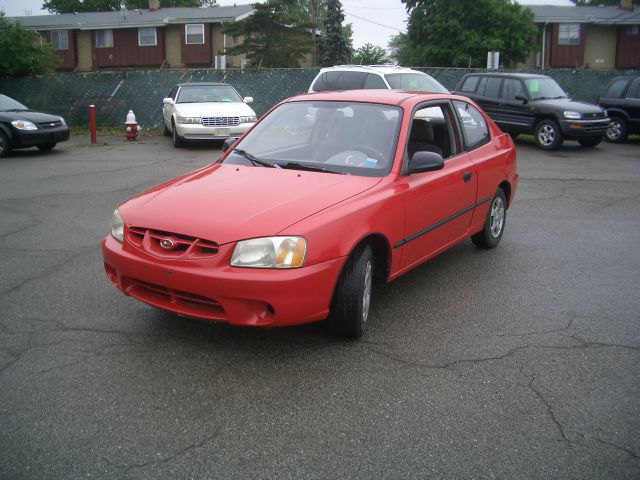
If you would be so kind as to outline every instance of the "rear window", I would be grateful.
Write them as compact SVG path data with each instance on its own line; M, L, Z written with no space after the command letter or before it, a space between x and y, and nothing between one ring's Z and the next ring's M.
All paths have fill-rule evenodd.
M312 90L316 92L339 90L349 90L362 89L368 74L365 72L341 71L330 71L323 73L317 78L312 86Z
M627 98L640 99L640 78L639 78L634 81L627 94Z
M415 91L419 91L439 93L450 93L445 87L432 77L427 74L418 72L412 72L410 73L400 73L386 74L385 77L392 89L398 89Z

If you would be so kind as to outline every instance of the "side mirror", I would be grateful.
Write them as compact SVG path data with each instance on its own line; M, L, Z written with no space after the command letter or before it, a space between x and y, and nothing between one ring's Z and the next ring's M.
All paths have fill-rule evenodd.
M238 137L230 137L226 139L225 139L222 146L222 151L223 153L230 149L234 143L238 140Z
M442 156L438 153L427 151L416 151L409 161L408 168L408 174L412 174L432 171L441 170L444 166L444 161Z
M163 104L166 105L174 105L175 103L173 99L169 97L163 99Z
M515 96L515 99L518 100L522 101L524 105L525 104L528 103L528 99L524 96L519 94Z
M245 104L249 104L253 103L254 100L253 97L244 97L243 100Z

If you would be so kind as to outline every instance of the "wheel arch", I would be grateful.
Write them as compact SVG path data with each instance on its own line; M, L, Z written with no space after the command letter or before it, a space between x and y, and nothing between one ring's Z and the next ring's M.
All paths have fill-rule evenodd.
M610 118L614 115L622 117L626 120L629 121L630 119L629 115L624 110L616 108L607 108L607 113Z
M511 185L507 180L503 180L498 186L498 188L502 189L505 194L507 206L508 209L510 207L512 191Z

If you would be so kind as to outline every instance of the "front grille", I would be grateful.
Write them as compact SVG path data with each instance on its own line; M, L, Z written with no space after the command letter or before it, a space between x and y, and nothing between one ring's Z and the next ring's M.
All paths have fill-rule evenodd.
M606 118L604 112L599 112L597 113L591 113L583 114L583 119L601 119Z
M226 314L222 306L215 300L208 297L183 291L178 290L128 277L123 277L121 282L126 293L137 299L149 304L185 315L213 320L226 320Z
M203 126L212 127L236 126L240 124L240 117L202 117L202 122Z
M49 129L58 128L62 126L62 122L60 120L56 120L56 121L47 122L43 122L37 123L37 126L41 129Z
M134 226L128 227L127 240L134 246L158 257L188 259L204 258L213 256L218 253L218 247L217 243L207 240L195 237L180 234Z

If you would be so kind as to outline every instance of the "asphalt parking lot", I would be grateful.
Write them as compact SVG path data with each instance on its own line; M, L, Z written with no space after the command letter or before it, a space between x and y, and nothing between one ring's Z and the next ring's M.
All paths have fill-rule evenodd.
M121 295L105 279L99 246L116 205L139 191L216 159L219 144L175 150L167 137L150 137L132 144L118 138L105 138L92 148L86 138L76 137L48 153L21 150L0 162L0 479L114 479L379 478L640 479L640 141L585 149L570 141L559 152L543 153L525 139L517 142L521 181L500 247L482 252L467 241L383 288L375 299L367 336L357 343L331 337L321 325L282 329L244 329L172 316Z

